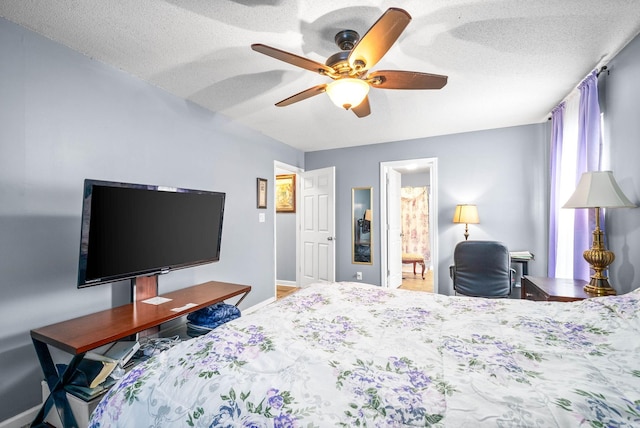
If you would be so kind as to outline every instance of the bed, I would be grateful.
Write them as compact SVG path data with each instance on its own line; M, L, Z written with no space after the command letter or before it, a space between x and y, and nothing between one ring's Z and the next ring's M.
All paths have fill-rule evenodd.
M190 426L197 427L238 426L325 426L352 427L436 426L459 427L496 426L514 427L640 426L640 289L622 296L609 296L568 303L444 296L405 290L390 290L359 283L316 284L205 334L182 343L135 367L109 391L93 413L90 427Z

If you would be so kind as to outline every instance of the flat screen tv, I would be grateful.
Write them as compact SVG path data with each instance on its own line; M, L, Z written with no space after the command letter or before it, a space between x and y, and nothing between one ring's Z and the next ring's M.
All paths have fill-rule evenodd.
M218 261L220 256L225 193L208 191L114 182L85 179L84 188L78 278L78 288L143 276L149 276L177 269Z

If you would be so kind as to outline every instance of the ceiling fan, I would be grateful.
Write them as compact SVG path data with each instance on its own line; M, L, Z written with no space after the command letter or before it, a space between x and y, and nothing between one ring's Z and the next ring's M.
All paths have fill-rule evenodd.
M325 92L337 106L352 110L359 117L364 117L370 114L368 92L371 87L383 89L440 89L447 84L447 76L409 71L385 70L369 72L370 68L379 61L395 42L411 20L411 16L404 10L397 8L389 8L374 24L362 38L354 30L343 30L336 34L335 42L342 51L331 56L326 60L325 64L262 44L252 44L251 48L256 51L299 67L330 77L334 82L317 85L274 104L279 107L287 106Z

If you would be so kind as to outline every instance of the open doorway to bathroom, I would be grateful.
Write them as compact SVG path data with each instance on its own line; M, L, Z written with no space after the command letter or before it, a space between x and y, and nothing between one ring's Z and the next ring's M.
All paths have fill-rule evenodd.
M433 158L381 162L381 205L380 209L381 223L381 277L383 287L416 289L424 291L437 292L437 159Z
M400 202L402 246L402 284L399 288L433 292L433 272L431 260L431 236L429 228L430 182L430 171L409 172L401 175L401 183Z

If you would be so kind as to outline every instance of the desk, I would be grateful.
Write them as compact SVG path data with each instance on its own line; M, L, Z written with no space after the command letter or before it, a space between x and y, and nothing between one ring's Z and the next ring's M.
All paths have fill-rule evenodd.
M594 296L589 294L584 291L584 287L588 282L583 280L524 276L521 289L521 298L536 301L551 301L566 302L582 300Z
M173 300L159 305L148 304L139 301L107 310L32 330L31 337L50 392L31 426L40 426L54 403L64 427L78 427L69 405L64 387L70 380L77 366L88 351L124 338L211 305L241 295L238 305L251 290L250 286L212 281L165 294L161 296ZM47 345L56 347L73 355L65 371L59 376Z
M534 260L534 255L527 251L522 252L510 252L510 258L512 263L517 263L522 264L522 276L528 275L528 261Z
M354 243L353 259L353 263L360 264L372 264L371 253L371 242L367 240L367 241L363 240L359 240Z

